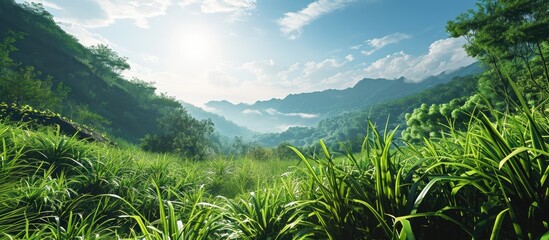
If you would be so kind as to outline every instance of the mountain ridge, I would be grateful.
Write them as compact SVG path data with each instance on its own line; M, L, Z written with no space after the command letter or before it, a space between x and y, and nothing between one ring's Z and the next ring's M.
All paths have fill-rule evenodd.
M248 139L257 134L244 126L237 125L237 124L224 118L224 117L214 113L209 112L199 107L187 102L180 101L181 105L186 109L189 114L195 118L199 120L203 120L210 119L214 125L216 130L220 135L231 138L237 137L243 137L244 139Z
M292 126L313 127L323 119L339 115L346 112L356 111L381 102L398 98L422 91L442 83L446 83L459 76L464 76L480 72L482 68L475 63L468 66L449 72L444 72L438 75L429 77L418 83L402 78L391 80L379 78L375 79L365 78L356 83L353 87L342 89L330 89L306 93L290 94L281 99L275 98L268 100L257 101L253 104L243 103L234 104L226 100L216 101L211 101L205 104L212 112L222 116L238 125L245 126L254 131L263 133L283 131Z

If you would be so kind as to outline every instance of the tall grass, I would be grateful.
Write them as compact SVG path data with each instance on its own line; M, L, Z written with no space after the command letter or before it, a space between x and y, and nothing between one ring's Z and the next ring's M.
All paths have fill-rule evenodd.
M136 149L83 142L60 134L58 130L28 130L23 126L0 125L0 238L13 239L304 239L541 239L549 237L549 117L544 109L528 108L519 95L516 114L491 113L492 118L480 113L472 114L467 131L458 131L450 123L440 139L427 139L420 145L396 145L395 130L380 129L370 123L360 152L333 153L321 140L319 151L309 156L295 149L295 159L289 161L219 158L201 162L187 160L168 154L161 155L143 152Z
M477 201L468 198L464 203L469 205L470 210L474 208L471 227L475 228L474 237L497 239L501 238L538 239L549 231L548 202L549 195L547 179L549 172L548 131L548 117L541 112L528 109L519 94L519 113L512 115L500 115L492 123L484 113L475 118L466 133L460 133L454 132L445 139L441 149L434 154L439 159L452 159L452 161L440 161L429 168L429 170L441 167L456 169L455 174L463 177L453 179L452 183L456 185L451 192L458 196L475 194ZM467 191L465 194L457 195L457 193Z
M452 219L444 213L449 207L436 208L435 201L429 200L427 194L435 189L434 184L443 177L434 178L429 182L430 177L417 171L427 159L421 159L413 164L404 158L404 153L397 148L391 147L396 130L390 131L386 129L381 133L370 123L369 131L363 144L360 156L356 157L349 151L338 162L322 141L320 144L324 159L308 158L298 151L294 149L306 166L300 170L305 173L306 178L300 184L304 185L303 189L308 193L289 205L296 210L289 225L298 225L294 235L305 238L350 239L390 239L394 238L405 239L414 239L413 226L419 226L425 224L424 218L428 218L442 226L431 225L430 231L439 228L440 234L449 223L455 225L455 228L468 230L464 225Z
M261 185L268 185L275 181L273 177L285 171L290 162L282 164L270 160L258 162L240 159L220 159L203 162L197 162L181 159L177 156L146 153L133 148L127 149L101 144L94 144L61 135L57 129L27 130L24 125L12 126L0 124L0 209L0 238L29 239L92 239L132 238L165 239L212 239L227 233L227 229L219 230L222 224L217 222L221 219L228 224L221 207L217 207L216 200L220 206L225 203L215 197L219 194L234 196L247 194ZM273 162L274 169L267 167ZM217 191L215 185L221 186Z
M251 192L248 198L241 198L234 200L224 198L224 216L227 220L224 227L227 231L221 236L225 239L292 239L290 233L287 229L287 224L290 217L291 211L284 206L287 202L282 188L275 188L269 189L259 189L255 192Z

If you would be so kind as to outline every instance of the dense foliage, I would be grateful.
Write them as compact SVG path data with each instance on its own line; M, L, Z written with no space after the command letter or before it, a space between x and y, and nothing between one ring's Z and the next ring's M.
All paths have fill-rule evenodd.
M164 94L156 95L154 84L137 79L127 80L121 77L120 73L130 68L126 58L120 56L106 45L100 44L86 48L78 43L74 38L63 31L54 23L52 17L40 4L32 3L17 4L12 1L1 1L0 6L0 18L5 18L0 27L0 32L5 35L0 45L0 101L9 104L26 105L39 110L55 110L81 124L85 124L127 141L138 142L140 138L145 138L144 147L148 150L166 152L177 152L187 157L202 159L207 152L212 152L209 139L213 128L211 122L196 120L187 113L178 101ZM45 77L41 77L42 71L49 74Z
M208 120L204 120L200 121L195 119L182 108L179 108L174 111L167 113L157 121L161 132L158 134L146 135L142 140L142 149L157 152L170 152L180 154L184 156L192 158L202 159L207 155L209 137L213 132L213 124Z
M93 67L98 74L109 74L113 73L117 75L121 73L121 72L125 70L130 69L130 65L127 62L127 58L118 56L118 54L114 51L104 44L98 44L88 48L92 55L92 59L90 62Z
M0 210L0 231L5 237L22 238L88 238L110 239L114 238L177 239L291 239L295 238L350 239L413 239L464 238L487 239L537 239L549 233L549 218L545 212L549 207L548 181L549 165L549 118L542 112L528 109L525 104L515 115L498 115L494 123L484 115L473 117L465 130L448 128L440 138L433 138L422 145L408 145L404 148L393 148L395 131L378 132L371 123L359 153L333 154L321 141L320 150L315 156L307 156L296 150L295 161L270 160L266 161L220 159L203 162L183 162L175 156L146 154L134 148L122 149L78 141L46 129L38 133L0 124L0 138L3 143L0 168L0 194L3 206ZM292 170L286 167L296 164Z
M248 160L232 161L220 159L203 162L182 161L177 155L158 155L146 153L132 146L122 148L104 144L86 142L59 134L57 129L43 128L39 131L28 130L25 126L10 126L0 123L0 140L2 144L0 151L0 234L1 238L30 239L72 239L76 238L91 239L97 236L101 239L112 239L116 236L127 237L143 235L135 218L139 218L152 226L155 219L161 219L163 208L161 208L164 199L170 201L167 205L177 209L177 219L186 219L185 223L191 231L200 224L199 218L211 219L216 218L199 204L207 198L220 194L230 197L252 191L259 185L267 185L274 180L266 176L275 176L283 172L290 163L271 161L263 163ZM202 223L209 226L213 223Z
M321 121L316 128L298 127L293 127L282 133L268 134L258 137L259 142L268 146L275 146L281 142L287 142L296 146L317 146L318 139L324 139L333 149L344 150L336 143L343 142L350 146L353 146L355 151L359 150L368 126L368 120L372 121L376 126L385 126L392 128L402 127L406 125L405 115L412 112L424 104L444 104L452 100L470 96L477 91L478 75L471 75L464 77L457 77L447 83L437 85L421 92L390 101L374 105L364 110L346 113L339 116L326 119Z
M32 3L17 4L12 0L0 1L0 34L4 39L0 52L2 69L10 68L9 74L2 70L2 92L8 91L23 94L18 97L26 100L2 97L8 104L18 100L20 104L28 104L40 110L51 109L77 122L86 124L128 141L136 143L147 134L158 134L157 120L172 109L180 108L180 104L174 99L162 94L158 95L153 84L137 79L126 80L119 74L130 67L125 58L120 56L106 45L97 45L89 47L82 46L74 37L66 33L54 22L53 18L40 4Z
M50 119L62 119L59 114L11 104L0 104L2 116L32 119L18 124L3 118L0 127L0 238L15 239L444 239L548 239L549 235L549 111L547 105L547 35L529 30L546 31L548 6L544 1L507 0L495 1L479 1L479 7L447 24L452 35L466 34L470 41L468 51L489 66L488 72L480 76L460 79L427 92L373 107L372 112L405 118L407 126L402 132L403 142L398 137L398 121L387 120L384 129L376 119L362 113L344 115L349 121L325 121L320 127L341 130L329 140L353 139L332 152L322 139L315 148L301 150L280 142L276 149L269 149L235 138L230 150L232 157L212 157L206 155L212 140L212 123L193 119L172 97L154 95L154 86L141 80L125 81L114 72L93 79L131 97L130 109L147 109L156 114L154 130L142 141L144 148L165 153L148 153L131 144L113 145L82 140L61 134L61 125L29 127L34 116L44 116ZM18 33L9 33L0 50L2 84L27 71L10 59ZM71 99L74 87L67 96L55 90L58 83L39 85L50 78L40 79L31 68L28 86L41 86L33 91L49 92L51 98ZM23 15L29 18L52 19L38 4L21 7L35 15ZM315 129L295 128L285 134L315 136ZM65 52L89 51L68 39ZM60 108L70 114L76 109L89 110L72 101L73 110ZM37 25L55 32L50 20ZM528 47L531 55L515 51L518 46ZM34 104L31 98L23 98L20 103ZM487 36L497 28L502 36ZM205 161L188 161L191 157L204 158ZM0 4L13 7L13 1L5 1ZM125 61L116 55L107 54L115 60ZM9 92L10 85L4 84L2 91ZM86 60L77 60L83 65L92 64ZM103 118L120 122L107 114ZM122 116L131 119L131 111ZM436 92L445 92L433 98ZM6 101L18 103L19 99Z
M549 5L546 1L530 0L482 0L477 4L477 8L459 16L453 21L448 22L447 29L453 37L464 37L470 42L464 46L470 56L477 58L491 68L481 80L479 87L485 97L499 110L504 111L515 98L507 99L514 94L506 80L508 76L514 79L527 99L533 103L538 103L549 97L549 63L547 58L549 54L549 16L548 12Z
M482 112L491 118L495 111L509 114L515 111L519 96L524 96L526 103L531 107L546 109L548 105L549 91L549 62L545 59L549 53L549 38L547 26L549 26L548 5L545 1L507 0L500 1L484 0L477 4L477 9L469 11L448 22L447 28L453 37L465 37L468 41L465 48L469 55L477 58L489 69L480 76L476 93L468 98L454 99L447 103L430 105L425 104L406 115L407 128L403 133L404 140L412 142L420 142L427 138L441 136L441 129L450 125L458 129L466 129L470 115ZM512 88L509 79L517 83L517 89Z
M18 50L14 45L15 42L23 38L25 34L11 31L8 31L0 45L0 102L14 103L19 105L28 104L42 109L49 108L55 110L61 110L62 102L66 97L70 90L61 83L54 86L50 75L40 80L41 72L37 71L31 66L21 66L15 62L10 57L11 53Z

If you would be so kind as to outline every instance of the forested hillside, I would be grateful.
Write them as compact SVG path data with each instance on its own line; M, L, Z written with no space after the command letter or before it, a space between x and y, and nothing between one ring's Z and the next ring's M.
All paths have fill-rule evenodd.
M208 152L220 151L219 146L216 150L209 145L214 125L208 120L196 120L185 110L177 100L164 94L157 95L153 84L137 79L126 80L121 76L121 72L130 68L126 58L120 56L106 45L100 44L84 48L73 36L67 34L54 22L53 18L40 4L32 3L17 4L12 0L0 1L0 36L3 40L0 46L0 92L0 101L10 104L15 108L30 109L35 108L34 114L44 110L50 110L70 119L79 125L87 125L114 138L118 138L135 144L140 143L144 149L160 152L176 152L186 157L201 158ZM25 114L19 119L12 119L15 115L11 112L1 114L5 117L10 117L12 121L27 121ZM86 127L75 127L75 129L89 129ZM58 119L67 123L72 121ZM39 119L40 123L49 122ZM40 118L50 118L46 116Z
M298 146L309 146L316 145L318 139L323 139L327 142L332 143L334 148L338 148L338 142L346 143L349 146L359 147L360 146L368 127L368 120L381 129L386 127L391 130L398 127L402 130L406 125L405 115L424 104L428 105L445 103L456 98L466 98L476 93L478 80L480 73L463 77L456 77L449 82L437 85L424 91L394 100L384 102L373 105L360 111L351 111L338 116L325 119L320 122L317 127L293 127L284 132L280 133L265 134L257 138L258 142L270 146L275 146L280 143L283 142Z
M55 23L51 15L38 4L29 4L19 5L12 0L0 1L0 35L2 39L11 38L15 41L10 44L15 48L10 51L2 48L4 56L13 58L14 63L21 63L21 66L32 66L35 74L41 73L37 78L49 78L53 86L63 86L67 91L66 100L55 106L35 106L43 108L51 108L78 122L90 125L98 129L133 142L137 141L148 133L153 133L157 131L157 119L166 109L178 107L178 103L174 100L164 96L155 95L155 88L151 84L135 79L128 81L120 76L121 72L130 67L126 62L125 58L120 57L106 46L96 46L89 48L82 46L74 37L67 34Z
M120 56L107 46L101 44L85 48L72 36L64 32L54 21L52 16L39 4L31 3L17 4L11 0L0 2L0 33L3 40L1 51L2 85L0 100L5 102L31 106L40 110L48 109L60 113L78 123L88 125L113 137L136 143L147 136L143 142L147 149L155 151L166 151L176 149L191 149L180 151L193 154L206 151L209 147L207 143L197 143L208 139L211 132L202 130L211 128L211 124L208 120L199 121L191 117L174 98L155 92L156 88L150 83L137 79L126 80L121 76L121 72L130 68L126 58ZM184 121L179 129L172 126L170 130L193 135L192 140L175 140L176 134L166 132L165 124L173 125L170 121ZM175 117L168 117L174 111L182 115ZM178 147L168 147L176 141Z

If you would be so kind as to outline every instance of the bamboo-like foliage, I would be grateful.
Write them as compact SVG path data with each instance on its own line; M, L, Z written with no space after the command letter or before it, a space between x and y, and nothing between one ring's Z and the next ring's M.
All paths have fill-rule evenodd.
M457 144L453 149L459 149L459 153L453 153L447 148L442 149L437 155L441 158L449 158L455 161L437 164L461 170L462 176L468 176L456 181L458 187L454 188L455 193L465 186L471 186L483 195L481 199L488 201L477 212L476 224L481 225L486 218L493 222L490 235L491 239L497 239L504 233L508 238L510 233L504 229L506 225L513 229L514 237L522 239L537 239L549 231L549 221L547 209L549 209L549 194L547 178L549 173L549 155L547 138L549 137L547 116L535 110L529 110L517 90L519 101L519 113L515 115L506 115L498 119L493 124L484 113L476 117L466 133L455 134L445 141L452 141ZM484 237L478 230L474 235L479 238ZM516 90L513 82L509 81L511 86ZM489 205L490 211L485 210Z
M401 231L402 227L397 228L393 221L393 217L411 212L408 202L409 188L413 187L411 175L407 176L403 175L404 166L395 157L395 151L391 148L392 140L396 130L390 132L386 130L382 136L370 122L370 127L362 148L361 158L357 159L351 152L347 152L342 164L339 164L321 140L320 144L325 159L309 159L293 147L305 166L302 170L308 179L304 183L309 191L305 198L290 204L292 208L296 209L291 224L301 226L302 230L295 232L301 237L316 237L334 239L383 238L391 238L400 236L406 237L406 231L412 235L407 221L402 221L405 230Z
M225 210L226 214L225 217L228 221L226 226L227 232L222 236L227 239L291 239L291 235L288 230L287 224L291 212L285 207L286 201L283 189L274 187L273 189L259 189L255 192L251 192L248 199L241 199L234 200L224 199L226 202Z
M204 191L198 192L194 201L190 202L190 206L185 206L184 202L167 201L163 200L162 195L160 191L160 187L154 183L159 204L160 218L154 221L147 220L137 209L133 208L135 214L131 215L123 215L122 217L130 218L137 222L140 234L134 233L133 237L147 239L177 240L196 239L215 239L219 238L218 234L221 227L220 221L222 216L216 212L217 206L201 202ZM177 207L179 205L187 208L189 211L186 219L179 218L176 212L178 210L180 211L185 208ZM130 205L132 203L125 202Z

